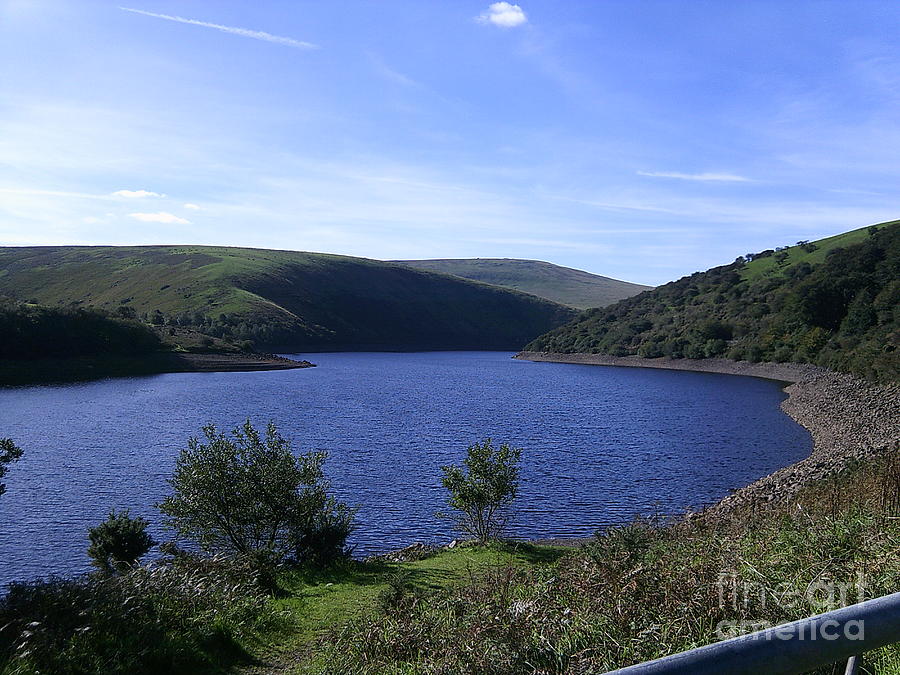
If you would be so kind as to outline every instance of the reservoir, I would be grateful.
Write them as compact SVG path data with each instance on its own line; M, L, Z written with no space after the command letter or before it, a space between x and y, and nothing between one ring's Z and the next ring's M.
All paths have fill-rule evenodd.
M112 507L148 517L157 540L169 538L154 505L169 492L168 480L180 448L209 421L229 430L249 417L259 429L272 420L297 452L327 450L326 473L340 499L359 507L356 530L351 539L357 557L421 541L445 543L455 537L448 523L434 515L445 506L440 466L461 462L468 444L488 437L523 448L520 493L510 527L511 536L524 539L589 536L598 528L627 521L640 513L678 513L713 502L758 478L806 457L812 448L809 434L779 409L785 395L776 381L716 374L518 361L505 352L425 352L417 353L328 353L296 356L319 364L313 369L241 373L179 373L59 385L0 388L0 437L12 437L26 455L9 469L6 494L0 496L0 582L88 571L87 529L103 520Z

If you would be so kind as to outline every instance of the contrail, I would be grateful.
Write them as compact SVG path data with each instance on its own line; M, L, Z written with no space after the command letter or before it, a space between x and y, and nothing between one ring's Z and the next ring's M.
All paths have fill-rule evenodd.
M308 42L296 40L292 38L274 35L266 32L234 27L175 16L155 13L138 9L124 7L120 7L121 10L150 17L215 29L227 33L287 46L304 49L318 49L317 45Z

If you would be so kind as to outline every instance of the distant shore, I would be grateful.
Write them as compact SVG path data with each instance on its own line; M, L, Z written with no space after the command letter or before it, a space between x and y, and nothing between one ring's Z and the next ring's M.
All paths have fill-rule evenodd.
M704 510L699 516L706 518L725 519L738 515L747 508L760 509L766 505L790 502L806 484L833 475L854 462L870 458L900 447L900 383L877 385L852 376L804 364L761 363L739 362L722 359L651 359L590 354L558 354L543 352L520 352L514 358L530 361L628 367L655 368L749 376L785 382L788 398L780 404L784 412L809 431L814 442L810 457L775 472L739 489Z
M122 377L181 372L240 372L296 369L314 367L309 361L299 361L267 354L231 353L191 353L168 352L139 356L111 356L62 359L8 360L0 361L0 385L12 386L47 383L81 381L111 377Z

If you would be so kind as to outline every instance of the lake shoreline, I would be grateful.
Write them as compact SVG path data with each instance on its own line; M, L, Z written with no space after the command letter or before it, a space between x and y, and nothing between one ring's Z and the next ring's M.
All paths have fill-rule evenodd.
M647 359L639 357L618 357L595 354L560 354L544 352L519 352L514 358L528 361L608 366L651 368L748 376L774 380L783 383L787 398L780 404L783 411L810 432L814 444L808 457L759 479L735 491L691 517L717 521L739 518L748 508L758 511L769 505L780 505L790 501L808 484L834 475L853 463L871 458L900 447L900 383L878 385L847 374L839 373L807 364L763 363L738 362L725 359Z
M26 385L86 381L114 377L128 377L172 373L205 372L242 372L284 370L314 367L309 361L299 361L269 354L229 353L190 353L169 352L138 356L114 356L4 361L0 361L0 386L22 386Z

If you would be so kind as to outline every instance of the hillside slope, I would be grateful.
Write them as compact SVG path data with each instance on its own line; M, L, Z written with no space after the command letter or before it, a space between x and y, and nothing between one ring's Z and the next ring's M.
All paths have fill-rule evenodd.
M471 259L441 259L393 261L414 268L447 274L517 290L579 309L602 307L637 294L652 287L618 280L540 261L513 259L475 258Z
M691 275L603 309L590 310L577 319L532 341L525 350L562 353L591 353L627 356L686 358L725 357L736 360L814 363L835 370L851 372L883 382L900 378L900 220L830 238L738 258L734 263Z
M190 327L213 336L252 341L257 347L303 350L358 347L383 348L508 347L523 343L575 316L573 309L522 293L388 263L335 255L256 249L192 246L144 246L140 247L0 247L0 293L19 300L49 305L96 307L159 324Z

